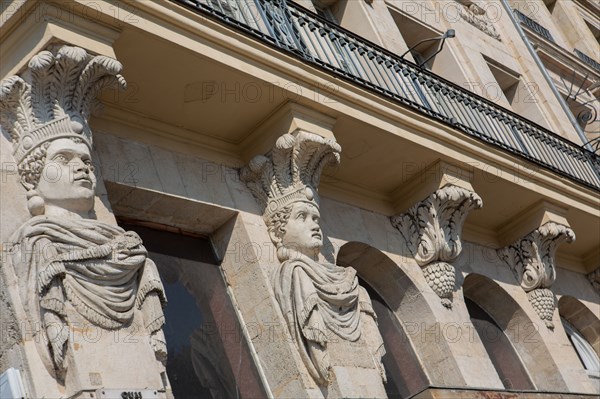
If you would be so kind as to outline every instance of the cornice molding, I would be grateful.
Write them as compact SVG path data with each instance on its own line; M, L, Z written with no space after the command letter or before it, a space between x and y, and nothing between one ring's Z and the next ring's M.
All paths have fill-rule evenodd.
M24 2L30 6L25 6L14 10L18 17L7 16L7 30L3 30L0 36L3 52L3 60L0 77L16 74L25 69L30 58L51 44L60 43L81 47L93 54L116 57L112 47L114 42L120 36L120 30L116 27L108 26L103 22L90 19L68 10L59 9L53 2L51 7L57 8L52 13L42 7L49 4L41 1L34 6L29 5L35 2ZM16 26L11 22L13 18L18 20ZM64 15L68 15L68 19L60 18ZM46 12L39 11L41 9Z
M531 40L535 50L543 57L544 61L549 63L550 66L554 66L560 68L561 66L565 67L565 66L572 70L572 64L576 65L579 69L578 73L582 77L588 74L598 79L600 78L600 73L584 62L571 51L565 49L557 44L534 34L527 35Z

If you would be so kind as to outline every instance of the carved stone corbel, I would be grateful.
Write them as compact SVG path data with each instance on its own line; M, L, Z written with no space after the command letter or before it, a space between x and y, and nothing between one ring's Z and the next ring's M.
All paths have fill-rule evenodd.
M567 226L553 222L547 222L540 227L508 246L498 250L499 257L510 266L523 289L527 294L529 301L538 315L545 323L548 328L553 329L552 319L556 303L553 292L549 289L556 279L556 274L554 262L556 249L564 242L571 242L575 240L575 233Z
M452 307L451 298L455 283L455 269L450 263L456 259L462 251L461 234L464 221L471 210L482 208L482 199L474 192L456 185L448 184L437 190L424 200L411 207L407 212L391 218L391 222L404 238L412 255L422 269L427 282L437 295L441 298L442 304L448 308Z
M240 171L240 176L260 204L267 229L276 248L280 266L273 271L272 280L273 293L287 324L291 336L309 374L320 387L327 387L328 397L386 397L384 386L386 375L382 360L385 350L369 294L359 283L356 270L349 266L342 266L324 261L321 255L324 237L321 231L318 188L323 169L328 165L337 165L340 159L341 146L334 140L300 128L279 137L267 155L257 155ZM364 380L370 380L368 388L362 385ZM344 354L353 353L352 359Z

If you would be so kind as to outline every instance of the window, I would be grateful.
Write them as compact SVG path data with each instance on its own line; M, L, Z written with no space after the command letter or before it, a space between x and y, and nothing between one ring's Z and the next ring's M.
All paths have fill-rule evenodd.
M415 62L419 65L430 56L435 53L440 45L440 41L436 40L428 41L418 45L420 40L431 38L439 37L441 34L421 23L397 12L390 10L408 48L415 47L410 52ZM429 59L423 67L432 71L441 53Z
M435 54L439 49L441 44L441 39L433 40L429 40L419 44L423 40L440 38L444 32L434 29L428 25L410 16L392 8L388 8L405 42L408 49L412 48L411 53L413 59L415 63L456 84L462 86L468 81L457 61L452 51L456 39L450 38L446 39L443 49L439 53ZM426 59L427 63L423 63Z
M335 24L339 24L335 17L330 7L328 6L324 6L321 4L317 2L314 3L315 9L317 14L323 18Z
M142 239L151 259L155 262L164 286L168 302L164 310L166 323L163 329L168 346L167 373L174 397L181 398L262 397L266 397L248 347L213 252L210 241L206 238L187 236L140 226L121 224L123 228L137 232Z
M486 94L492 99L496 99L502 96L506 99L508 103L512 105L518 99L517 94L520 81L520 75L490 60L486 59L488 66L498 85L497 86L498 90L494 93L490 87L491 86L486 87Z
M584 19L585 22L587 26L592 33L598 43L600 44L600 29L599 27L592 24L587 20Z
M465 297L465 302L472 322L500 378L506 389L535 389L520 359L505 333L489 315L473 301Z
M553 13L555 6L557 2L557 0L543 0L546 7L548 9L550 13Z
M513 110L514 112L543 126L547 126L548 124L537 104L538 102L537 94L539 90L538 84L534 82L524 82L520 74L516 72L496 61L484 56L486 62L493 78L493 81L483 82L483 95L492 101Z
M575 350L582 364L590 377L600 378L600 358L593 348L579 331L565 319L561 317L561 321L569 339Z

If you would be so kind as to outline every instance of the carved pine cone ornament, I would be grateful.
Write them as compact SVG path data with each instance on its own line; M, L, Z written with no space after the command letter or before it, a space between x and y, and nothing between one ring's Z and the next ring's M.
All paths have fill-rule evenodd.
M551 290L544 288L536 289L529 292L527 294L529 301L540 318L544 321L546 326L550 329L553 329L554 327L552 320L555 307L555 301L553 292Z
M426 280L429 285L440 298L443 305L448 308L452 308L452 303L451 299L455 284L455 268L447 262L435 262L428 265L422 269Z

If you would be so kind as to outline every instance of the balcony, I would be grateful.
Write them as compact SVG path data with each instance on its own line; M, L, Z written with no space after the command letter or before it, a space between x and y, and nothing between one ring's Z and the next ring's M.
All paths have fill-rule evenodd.
M528 17L519 11L517 10L513 10L516 16L522 24L540 36L554 43L555 42L549 30L544 27L532 19Z
M302 60L308 64L323 69L336 76L345 79L413 109L463 132L596 190L600 190L600 157L526 119L405 60L293 3L282 0L172 0L202 14L214 18L263 42Z
M576 49L573 50L576 54L582 61L590 66L596 70L596 71L600 72L600 63L596 62L595 60L588 56L584 53Z

